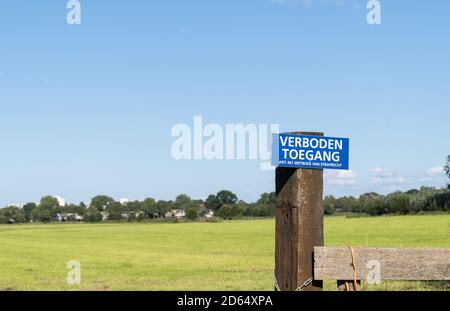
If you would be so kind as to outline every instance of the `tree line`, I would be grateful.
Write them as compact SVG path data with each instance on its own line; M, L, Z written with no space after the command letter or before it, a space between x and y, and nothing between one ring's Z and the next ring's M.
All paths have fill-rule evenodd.
M246 217L274 217L276 210L276 196L274 192L262 194L256 202L250 204L240 199L232 192L228 190L222 190L215 194L209 195L206 200L194 200L185 194L178 195L175 200L156 200L152 198L147 198L142 201L133 201L123 204L106 195L95 196L87 206L84 202L60 206L58 200L52 196L44 196L38 204L34 203L27 203L22 208L11 206L0 209L0 223L12 222L16 223L39 222L47 223L55 220L55 215L62 214L69 215L67 221L75 221L80 220L75 216L82 216L82 220L86 222L99 222L105 220L105 214L108 221L142 221L146 219L165 218L170 211L177 210L183 211L186 218L193 220L203 217L212 211L216 217L227 219ZM323 203L325 215L350 214L383 215L388 214L415 214L429 212L450 212L450 184L447 189L439 189L432 187L424 187L403 192L398 191L384 196L373 192L364 194L358 197L346 196L337 198L331 195L325 196ZM450 157L449 155L444 170L450 179Z
M373 192L364 194L358 197L348 196L337 198L331 195L325 197L323 203L325 215L346 214L361 214L375 216L390 214L399 214L403 215L410 214L419 214L429 212L450 212L450 189L437 189L433 187L422 187L419 189L414 189L404 192L399 191L386 195L381 195Z
M209 195L206 200L195 200L184 194L178 195L175 200L156 200L152 198L147 198L141 201L132 201L124 203L115 200L111 197L106 195L95 196L88 206L83 202L61 206L56 198L52 196L44 196L39 203L26 203L23 207L11 206L0 209L0 223L17 223L40 222L46 223L54 221L57 215L67 215L66 221L76 221L80 219L86 222L100 222L106 219L110 221L143 221L147 219L157 219L168 218L167 214L177 210L182 211L185 218L193 220L200 218L211 212L217 217L227 219L241 217L266 217L275 215L275 194L264 193L258 201L250 204L238 199L232 191L223 190L215 194Z
M21 208L13 206L0 209L0 223L12 222L16 223L39 222L47 223L55 220L55 215L63 214L74 217L78 215L86 222L102 222L106 212L108 221L143 221L147 219L154 219L167 218L166 214L174 210L184 211L185 218L193 220L200 218L211 210L217 218L230 219L246 217L274 217L276 210L276 196L274 192L262 194L256 202L250 204L238 199L232 191L223 190L214 195L210 195L206 200L194 200L184 194L180 195L173 201L156 200L152 198L148 198L142 201L133 201L123 204L106 195L100 195L93 198L89 206L83 203L60 206L55 198L51 196L44 196L39 203L27 203ZM416 214L428 212L450 212L450 190L431 187L424 187L403 192L395 192L384 196L373 192L364 194L358 197L351 196L335 197L331 195L325 196L323 203L325 215L356 214L372 215L399 214ZM77 219L68 217L67 221L77 221Z

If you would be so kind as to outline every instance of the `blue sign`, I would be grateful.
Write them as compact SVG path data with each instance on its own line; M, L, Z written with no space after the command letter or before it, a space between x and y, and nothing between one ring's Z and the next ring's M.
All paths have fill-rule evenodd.
M289 134L274 134L272 153L272 165L280 167L305 168L316 169L328 169L349 170L349 138L326 137Z

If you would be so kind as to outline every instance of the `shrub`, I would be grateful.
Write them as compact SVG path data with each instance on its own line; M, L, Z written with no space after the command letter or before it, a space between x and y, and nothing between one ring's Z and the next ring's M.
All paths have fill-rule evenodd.
M102 216L100 212L96 211L89 211L85 216L85 221L89 223L93 223L102 221Z
M185 212L186 214L187 219L192 220L194 220L198 218L198 211L196 207L191 207L187 208Z

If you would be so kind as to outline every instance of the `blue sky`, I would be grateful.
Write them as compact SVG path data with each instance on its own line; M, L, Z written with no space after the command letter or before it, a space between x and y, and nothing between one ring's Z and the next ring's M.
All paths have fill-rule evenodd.
M351 141L351 172L326 172L325 192L340 195L356 195L369 191L385 193L427 185L444 186L447 181L439 169L450 152L450 60L449 21L450 1L382 1L382 25L367 25L365 0L327 0L288 1L256 0L82 1L82 25L69 26L66 22L66 0L2 1L0 10L0 205L36 201L45 194L62 195L70 202L87 201L96 194L109 194L116 198L142 199L149 196L168 200L183 192L197 199L227 187L246 200L255 200L261 192L274 190L274 172L259 170L259 161L175 161L171 156L171 128L177 123L192 124L194 115L201 115L205 123L279 123L282 131L319 130L330 136L350 137Z

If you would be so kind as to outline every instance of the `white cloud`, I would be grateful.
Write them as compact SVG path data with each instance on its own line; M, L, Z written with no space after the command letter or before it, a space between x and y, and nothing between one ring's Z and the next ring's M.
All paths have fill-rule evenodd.
M325 175L325 179L329 184L342 186L343 185L351 185L355 184L357 179L358 175L355 171L351 170L346 171L344 170L340 170L338 171L326 171Z
M444 168L441 166L436 166L431 168L426 172L432 175L440 175L444 173Z
M369 172L372 173L380 174L385 172L385 169L379 166L374 168L369 169Z
M445 172L443 167L441 166L435 166L433 167L432 167L422 174L421 175L420 181L423 182L435 182L433 181L439 182L443 180L444 180L444 174Z
M377 167L369 169L369 172L373 175L371 179L372 184L387 185L396 185L403 184L406 182L406 178L402 176L400 176L395 172L384 168L380 166Z

